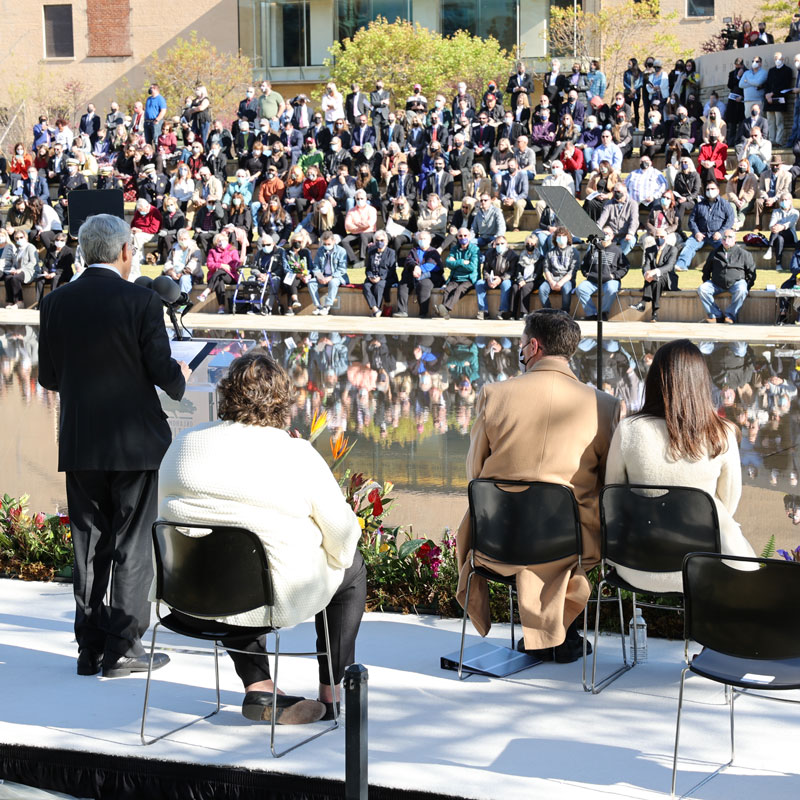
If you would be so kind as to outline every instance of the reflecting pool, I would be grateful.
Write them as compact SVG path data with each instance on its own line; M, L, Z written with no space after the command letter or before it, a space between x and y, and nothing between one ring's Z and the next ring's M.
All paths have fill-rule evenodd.
M329 438L342 431L354 448L337 470L353 469L396 484L392 523L412 525L415 535L439 536L445 527L456 527L466 507L465 462L477 394L484 383L508 379L519 373L518 339L500 338L263 332L242 334L195 330L195 336L218 340L218 345L192 376L185 398L178 403L161 397L174 433L216 417L215 386L233 360L257 344L266 347L287 370L298 390L290 425L307 438L314 416L326 411L327 428L314 444L331 461ZM738 424L742 432L743 495L736 517L758 553L773 532L780 548L800 545L800 494L796 445L800 436L800 351L787 346L741 342L700 343L711 373L718 412ZM31 495L30 508L47 511L66 507L63 477L56 472L58 396L37 386L37 326L0 327L0 493ZM659 342L611 339L604 342L602 387L621 399L624 415L641 408L645 375ZM585 338L571 365L578 378L593 385L596 380L596 341Z

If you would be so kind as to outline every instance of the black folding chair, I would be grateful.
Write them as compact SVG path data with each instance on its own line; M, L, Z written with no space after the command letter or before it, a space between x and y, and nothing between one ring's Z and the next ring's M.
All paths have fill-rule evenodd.
M458 677L463 680L463 657L472 577L476 574L488 580L508 585L511 626L511 650L515 648L514 608L515 576L502 576L488 568L474 564L475 551L499 562L518 565L542 564L559 560L570 556L576 556L580 567L582 550L581 529L577 503L572 490L563 485L542 482L489 479L474 479L469 483L468 493L472 535L472 541L459 655Z
M683 596L681 592L660 593L642 589L622 579L613 565L648 572L680 572L686 554L693 551L720 552L719 522L715 503L708 494L694 487L629 485L607 485L601 492L600 506L602 545L601 577L597 588L591 681L587 682L586 668L587 654L584 646L582 680L584 690L596 694L638 663L638 642L634 641L632 662L628 661L626 646L621 590L632 592L633 618L639 606L683 612ZM599 681L596 674L597 668L600 610L605 585L616 588L616 598L619 609L623 665ZM666 605L637 601L637 593L669 599L674 605ZM588 631L584 626L584 645ZM634 625L634 640L638 634Z
M734 698L751 690L774 691L800 689L800 564L781 560L739 557L707 553L693 553L686 556L683 566L685 605L685 638L693 640L704 647L682 671L677 714L671 793L675 795L679 738L685 679L688 671L725 685L730 705L730 760L685 793L690 794L734 763ZM752 696L793 703L800 701L757 694ZM740 568L745 564L761 567L750 572Z
M220 712L218 649L222 648L236 652L246 652L224 646L218 641L226 635L275 635L275 650L266 653L275 656L273 679L274 685L270 733L270 749L274 757L279 757L339 726L338 711L334 703L335 717L332 725L279 752L275 748L275 726L281 629L272 624L274 596L270 568L263 545L257 535L246 529L233 527L187 525L159 521L154 524L152 532L155 556L157 622L153 629L140 735L143 744L148 745ZM196 653L213 653L216 685L216 710L147 741L144 735L157 630L161 625L183 636L213 642L213 648L190 649L170 646L159 649ZM270 625L252 627L226 624L215 619L239 614L265 606L269 608ZM326 650L322 652L285 652L289 656L327 656L330 682L334 686L326 610L323 611ZM195 617L204 618L202 631L188 627L172 613L162 616L162 603L170 609Z

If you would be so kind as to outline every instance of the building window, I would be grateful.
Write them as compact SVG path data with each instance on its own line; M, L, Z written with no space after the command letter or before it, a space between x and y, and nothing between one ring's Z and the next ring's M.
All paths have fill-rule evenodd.
M336 6L337 16L337 23L336 38L340 41L347 38L352 38L359 29L367 26L378 17L383 17L391 23L398 18L406 20L411 19L411 9L409 0L337 0Z
M711 17L715 16L715 11L714 0L687 0L687 17Z
M442 35L449 36L460 30L465 30L475 36L486 37L493 36L503 48L509 50L517 43L517 0L442 0Z
M44 30L45 58L74 58L74 52L72 10L72 4L61 4L57 5L43 5Z

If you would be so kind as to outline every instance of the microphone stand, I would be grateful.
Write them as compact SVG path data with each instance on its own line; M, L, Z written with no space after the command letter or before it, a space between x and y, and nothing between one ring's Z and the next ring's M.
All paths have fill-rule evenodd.
M184 315L195 305L190 301L185 304L180 316L180 322L176 313L177 303L165 304L174 330L174 341L192 341L192 334L186 328L183 322ZM187 333L184 337L181 332L181 328Z
M603 340L603 320L602 307L603 301L602 258L602 240L597 236L588 238L589 244L597 257L598 278L597 301L597 338L596 361L596 386L598 390L602 390L602 386L603 352L602 348Z

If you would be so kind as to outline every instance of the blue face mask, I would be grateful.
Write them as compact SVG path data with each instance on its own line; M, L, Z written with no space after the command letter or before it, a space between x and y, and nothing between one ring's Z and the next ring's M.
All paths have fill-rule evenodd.
M460 237L459 236L458 241L463 247L463 245L467 245L469 242L469 238L464 237Z
M556 238L556 242L559 247L562 248L566 247L567 243L567 237L563 236L559 236L557 237Z

